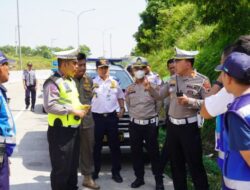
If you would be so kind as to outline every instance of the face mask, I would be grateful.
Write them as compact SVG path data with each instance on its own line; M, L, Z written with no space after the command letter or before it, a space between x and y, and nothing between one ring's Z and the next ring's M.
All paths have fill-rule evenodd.
M137 72L136 70L134 74L136 79L141 79L145 76L145 72L142 70L138 70Z

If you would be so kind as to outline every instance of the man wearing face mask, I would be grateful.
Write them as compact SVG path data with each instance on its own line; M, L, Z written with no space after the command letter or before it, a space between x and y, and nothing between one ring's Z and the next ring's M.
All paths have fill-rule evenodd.
M131 149L133 161L133 167L136 177L135 181L131 184L131 188L137 188L144 184L144 173L143 150L143 143L145 140L148 153L149 153L152 167L152 170L155 177L156 185L156 190L164 190L163 179L160 163L159 148L157 139L158 133L158 111L162 101L155 101L144 87L144 81L149 82L146 78L144 70L146 66L139 57L136 62L132 65L133 71L135 78L135 83L134 83L128 87L125 98L130 118L130 129L129 129L131 144ZM154 89L158 86L152 83L151 84Z

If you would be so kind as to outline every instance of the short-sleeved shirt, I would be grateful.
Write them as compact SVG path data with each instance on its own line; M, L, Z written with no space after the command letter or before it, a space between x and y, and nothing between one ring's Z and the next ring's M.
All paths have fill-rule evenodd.
M214 117L222 114L226 112L228 108L228 105L233 102L234 98L235 97L231 94L227 92L225 88L222 88L217 94L209 96L210 97L205 98L204 102L205 104L206 109L209 114ZM216 106L216 110L215 108Z
M154 92L153 91L151 95L158 99L163 99L168 96L170 97L170 101L168 115L174 118L179 119L195 116L196 116L198 111L199 111L200 107L203 102L203 100L210 89L211 86L208 78L205 76L195 71L194 71L192 75L193 76L179 76L173 75L170 79L167 85L164 85L161 89L159 94L158 94ZM180 93L180 91L184 94L189 98L189 101L187 105L181 105L178 103L177 94L176 96L177 89L177 85Z
M153 83L154 84L159 86L162 85L162 81L160 77L157 73L153 73L151 70L146 76L149 82Z
M28 71L30 70L24 70L23 73L23 79L25 82L26 86L32 86L36 85L36 78L35 71L33 70Z
M134 89L132 93L127 93L126 91L126 99L125 97L127 108L128 108L129 116L136 119L148 119L154 117L158 114L159 108L161 104L161 101L157 101L151 96L149 92L145 90L144 85L142 84L132 83L128 88ZM151 84L155 89L156 87L156 85L152 84Z
M82 104L86 104L91 105L91 100L93 96L92 90L93 86L93 82L91 78L87 75L83 75L83 77L79 80L80 79L75 79L75 81L79 94L80 101ZM91 112L89 112L84 118L82 121L82 127L85 128L93 127L94 125L94 123Z
M115 80L110 76L105 80L101 79L98 75L93 81L93 96L91 104L91 110L92 112L101 114L104 113L111 113L120 107L119 106L118 99L124 99L124 94L117 81Z

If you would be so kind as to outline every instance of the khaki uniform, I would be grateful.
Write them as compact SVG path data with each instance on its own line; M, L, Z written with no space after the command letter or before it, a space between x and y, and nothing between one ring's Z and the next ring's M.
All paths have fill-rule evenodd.
M159 108L161 104L161 101L157 101L152 97L148 91L145 91L144 85L135 83L128 87L133 90L131 92L127 92L125 97L126 103L131 120L129 129L131 145L131 149L133 161L133 170L134 168L136 178L143 181L144 175L143 150L143 142L145 141L148 153L149 153L153 172L157 185L158 183L162 184L162 172L160 162L159 147L157 138L158 136L158 114ZM157 85L151 84L157 90Z
M196 116L199 110L204 98L205 98L206 94L210 88L210 84L209 79L205 76L195 71L194 72L192 77L190 77L172 76L167 84L163 85L164 86L160 89L160 93L156 93L155 91L150 94L157 99L163 99L167 97L171 98L170 99L168 116L178 119ZM179 90L180 91L188 97L189 97L189 101L188 105L180 105L178 102L176 94L177 90L177 81Z
M94 137L94 122L91 111L84 118L82 121L80 128L80 167L82 175L91 175L93 171L93 157ZM74 79L79 93L80 101L83 104L91 104L91 100L93 96L92 89L93 85L93 81L92 80L89 76L85 75L79 80L80 79Z
M174 187L177 190L187 190L186 177L186 165L187 163L194 185L195 189L199 189L208 190L208 184L206 172L203 165L202 158L202 146L200 134L200 130L197 123L197 114L199 110L204 98L206 94L210 88L210 83L207 77L201 74L194 71L191 77L172 76L168 84L162 87L159 94L155 91L150 91L152 96L158 99L162 99L168 96L170 97L170 102L168 115L170 121L167 127L167 150L169 154L169 158L173 177ZM182 105L178 103L177 94L176 96L177 88L177 82L178 84L179 92L181 92L187 96L189 100L187 105Z
M139 85L135 83L129 86L130 88L132 87L134 91L134 92L127 95L126 98L126 103L129 113L130 117L137 119L148 119L157 116L161 105L161 101L155 101L154 98L153 99L147 90L146 92L143 85ZM152 84L154 88L156 85Z

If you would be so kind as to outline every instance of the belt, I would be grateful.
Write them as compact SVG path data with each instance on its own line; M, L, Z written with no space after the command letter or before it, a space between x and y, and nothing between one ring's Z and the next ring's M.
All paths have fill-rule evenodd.
M156 123L158 123L158 117L156 117L149 119L145 120L141 120L133 118L130 119L130 121L136 124L141 125L146 125Z
M169 115L169 119L171 122L172 123L176 125L182 125L189 124L197 122L197 116L190 117L182 119L177 119L173 118L170 116Z
M107 117L113 115L115 115L116 111L108 113L96 113L92 112L92 113L100 116Z

